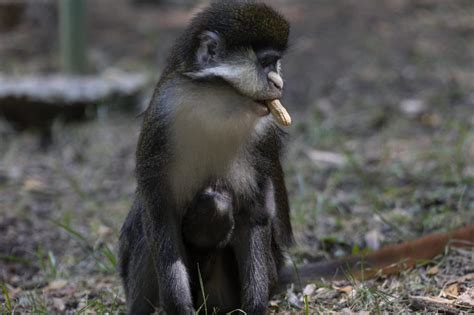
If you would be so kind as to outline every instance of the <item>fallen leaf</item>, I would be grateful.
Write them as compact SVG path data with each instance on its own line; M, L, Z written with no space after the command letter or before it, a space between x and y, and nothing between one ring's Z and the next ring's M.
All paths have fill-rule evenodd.
M406 99L401 102L399 106L402 113L403 113L410 118L414 118L418 117L423 114L427 110L427 106L425 102L423 100L415 99Z
M34 179L27 179L23 184L21 192L24 193L33 195L33 196L49 198L55 194L54 190L47 186L47 184L40 180Z
M341 314L346 315L358 314L359 315L368 315L371 313L367 312L355 312L349 308L345 308L341 310Z
M107 236L112 234L112 229L109 227L104 225L100 225L97 232L100 236Z
M293 306L300 309L302 308L302 302L301 304L297 296L294 291L294 287L293 285L287 289L286 295L288 303Z
M469 289L459 296L456 300L456 304L467 305L473 307L474 307L474 288L469 288Z
M336 289L339 293L340 292L348 294L352 292L353 291L353 287L349 285L350 286L340 287L335 287L335 291Z
M438 266L435 266L431 267L431 268L427 270L427 275L432 276L437 275L439 272L439 268Z
M303 291L303 295L312 296L316 290L316 285L314 284L310 284L306 286Z
M453 298L456 299L459 295L459 283L456 282L449 285L444 289L441 292L440 296L443 297Z
M322 287L320 288L318 288L315 293L315 298L318 299L326 300L327 299L332 299L339 295L341 293L333 289Z
M458 278L452 282L454 282L463 283L469 281L474 280L474 273L469 273L471 274L468 274Z
M411 296L410 298L418 300L422 300L428 302L437 303L441 304L450 305L454 303L454 301L452 300L447 299L439 297L418 296Z
M23 189L26 191L41 191L45 189L45 184L42 182L38 180L34 179L29 179L25 181L23 185Z
M288 302L290 305L299 309L302 309L303 307L302 303L299 300L296 294L292 292L288 292L287 295Z
M281 301L277 300L272 300L269 302L270 306L274 307L278 307L280 305Z
M59 290L63 288L67 285L67 281L63 279L58 279L49 283L48 286L46 286L45 290L48 291L50 291Z
M430 313L435 312L436 314L440 312L445 312L457 314L458 313L458 309L454 307L454 300L451 300L438 297L416 296L408 296L411 302L411 306L413 309Z
M305 152L308 158L314 163L318 165L328 165L326 164L337 166L343 166L347 164L347 159L345 156L338 153L326 151L322 151L308 148L305 151Z
M439 115L434 113L428 114L428 113L422 115L421 120L422 124L432 127L436 127L440 126L442 122L442 117Z
M62 299L58 298L53 298L53 304L54 308L55 308L60 311L64 311L66 307L64 301Z

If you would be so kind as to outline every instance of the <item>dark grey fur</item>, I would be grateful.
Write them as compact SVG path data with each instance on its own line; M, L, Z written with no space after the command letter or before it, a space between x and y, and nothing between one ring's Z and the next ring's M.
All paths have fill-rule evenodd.
M195 43L205 31L217 31L208 26L216 27L219 35L226 42L256 49L264 47L282 52L286 45L288 24L284 19L266 6L246 2L232 1L225 4L216 3L195 18L183 38L175 45L169 65L158 84L150 105L146 112L138 145L136 159L137 190L135 200L122 228L120 238L120 273L123 280L127 301L127 309L130 314L151 314L155 307L162 307L167 314L194 314L194 309L199 307L202 301L198 278L198 265L208 297L207 308L217 307L221 311L230 311L240 308L251 314L264 314L272 291L278 284L278 274L283 261L282 250L292 242L288 201L280 159L283 132L275 125L270 123L246 152L245 160L254 175L255 188L250 192L235 189L229 178L208 177L190 201L178 201L174 198L170 182L170 168L172 161L176 158L172 141L173 119L167 108L173 104L173 90L186 84L216 89L228 89L228 84L218 77L195 82L183 74L194 70L200 64L190 63L189 56L195 55L200 45ZM246 43L242 38L238 39L234 27L247 27L245 19L247 13L251 23L258 23L259 13L267 24L277 28L280 35L262 33L262 43L255 35L250 36L251 41ZM212 62L213 56L200 59ZM272 96L282 91L265 92ZM271 39L278 41L271 48ZM219 20L220 15L224 14L227 19ZM255 25L260 31L266 27ZM276 26L283 22L283 27Z

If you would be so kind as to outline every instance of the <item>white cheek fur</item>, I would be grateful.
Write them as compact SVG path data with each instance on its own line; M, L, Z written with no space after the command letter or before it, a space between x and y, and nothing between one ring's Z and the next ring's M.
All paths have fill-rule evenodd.
M192 72L186 73L187 76L194 79L200 79L208 77L219 77L230 83L235 88L243 94L256 99L261 92L265 87L266 78L263 78L259 72L257 66L257 58L254 51L251 49L236 52L234 57L229 57L227 62L221 63L217 66L205 68L196 72Z
M229 64L222 64L218 66L204 69L200 71L192 73L187 73L188 76L194 79L198 79L215 76L223 79L231 84L235 88L242 93L250 97L257 97L260 92L265 88L260 77L260 75L256 70L256 65L248 62L246 63L240 63L239 65Z

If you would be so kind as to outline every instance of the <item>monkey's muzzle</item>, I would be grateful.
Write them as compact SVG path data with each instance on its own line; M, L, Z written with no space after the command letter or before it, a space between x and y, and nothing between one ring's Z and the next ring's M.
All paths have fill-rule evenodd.
M265 101L265 104L272 114L276 120L280 125L287 126L291 125L291 117L286 109L278 99L277 99L269 101Z

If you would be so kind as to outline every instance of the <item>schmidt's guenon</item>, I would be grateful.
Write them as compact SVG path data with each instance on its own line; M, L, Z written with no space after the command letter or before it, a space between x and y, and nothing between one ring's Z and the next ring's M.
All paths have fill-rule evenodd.
M278 13L266 5L250 1L215 1L192 20L189 26L175 44L145 115L137 149L136 160L137 192L133 205L121 231L120 242L120 267L126 295L128 313L133 314L150 314L159 306L168 314L192 314L203 302L199 274L203 279L207 308L225 312L241 309L250 314L264 314L272 291L277 285L279 271L283 261L282 250L292 243L293 236L289 218L289 206L280 159L283 132L276 123L289 125L289 116L278 101L282 96L283 84L280 61L288 45L289 23Z

